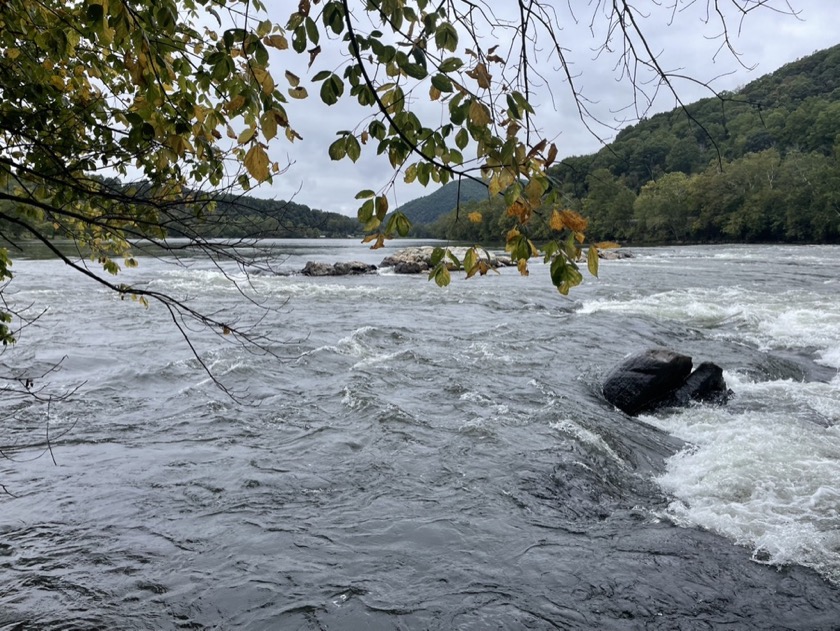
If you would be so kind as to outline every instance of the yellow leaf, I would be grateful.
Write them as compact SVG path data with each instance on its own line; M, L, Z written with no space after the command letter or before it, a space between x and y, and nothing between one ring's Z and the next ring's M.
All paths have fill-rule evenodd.
M468 220L472 223L477 224L482 222L483 216L481 212L475 211L468 214Z
M520 198L508 207L507 212L508 216L517 218L520 223L527 223L530 219L532 211L530 205L528 204Z
M256 131L255 127L250 127L246 129L238 136L237 141L240 144L244 144L252 140L254 136Z
M597 278L598 274L599 263L598 248L594 245L590 245L587 252L587 264L589 272Z
M254 144L249 150L245 156L243 163L250 175L260 182L269 178L269 158L261 144Z
M479 62L474 68L466 73L467 75L476 80L480 87L485 89L489 89L491 84L491 76L487 69L486 65L482 62Z
M293 89L299 86L300 80L298 76L291 72L287 70L285 73L285 77Z
M564 225L574 232L584 232L588 226L588 221L578 213L569 209L559 211Z
M5 53L8 58L12 60L16 59L20 54L20 50L16 48L8 48Z
M555 209L552 213L549 224L551 230L556 231L562 231L565 226L561 214Z
M556 146L553 142L549 148L548 154L545 161L545 167L549 166L553 163L556 158L558 151Z
M271 140L276 136L277 130L277 122L273 112L269 111L263 115L261 120L262 124L262 133L266 140Z
M289 93L292 98L299 99L303 99L307 98L308 94L307 90L303 87L289 88Z
M477 100L473 100L469 109L469 118L471 122L479 126L486 126L490 124L492 120L489 110L484 104Z
M430 88L429 92L429 96L431 101L435 101L439 99L441 96L441 91L433 85Z
M518 260L517 266L519 273L523 276L528 276L529 274L527 260L523 258Z
M284 50L288 49L288 42L286 38L282 35L278 34L273 34L263 39L263 42L267 45L275 48L279 50Z
M251 70L255 79L260 85L264 94L269 95L274 91L275 83L271 74L264 69L259 67L252 67Z
M245 103L245 97L241 95L237 95L230 100L225 106L225 110L229 113L234 113L238 111Z

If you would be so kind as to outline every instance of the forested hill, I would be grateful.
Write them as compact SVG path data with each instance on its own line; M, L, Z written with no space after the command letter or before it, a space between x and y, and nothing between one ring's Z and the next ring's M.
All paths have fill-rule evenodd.
M551 171L568 204L590 219L590 237L631 242L747 241L840 242L840 45L791 63L770 74L761 77L737 91L720 94L646 119L621 131L613 142L595 154L567 158ZM441 219L433 230L434 235L472 240L488 227L453 221L451 217ZM485 212L484 222L507 223L499 204L488 202L474 208Z
M450 182L429 195L413 200L402 205L399 210L404 213L413 224L425 224L433 222L441 216L457 208L459 196L462 204L473 201L486 200L488 195L487 186L479 182L464 179L460 183L460 190L458 182Z
M296 238L314 238L323 236L337 238L362 235L362 225L356 219L337 213L313 209L308 206L289 201L264 199L246 196L221 195L216 201L215 211L198 224L191 223L190 228L205 237Z

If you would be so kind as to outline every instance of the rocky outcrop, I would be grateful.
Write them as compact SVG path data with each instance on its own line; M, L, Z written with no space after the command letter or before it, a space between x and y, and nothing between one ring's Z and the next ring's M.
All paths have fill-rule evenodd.
M375 265L364 263L359 261L339 262L332 264L320 262L308 261L300 273L307 276L339 276L365 274L375 272L377 268Z
M618 248L613 249L602 249L598 251L598 258L605 260L616 260L634 258L634 256L631 252Z
M431 267L431 258L435 248L431 246L421 246L402 249L386 257L379 265L383 268L393 268L394 273L403 274L412 274L428 271ZM498 257L492 253L479 249L479 256L488 262L493 268L512 264L509 257ZM450 247L449 251L459 260L463 260L469 247ZM449 259L445 259L451 270L455 268L454 264Z
M613 405L630 415L649 412L662 407L683 406L693 401L724 403L731 393L727 387L720 367L710 362L704 362L692 373L692 358L664 348L654 348L629 356L605 376L603 387L604 397Z

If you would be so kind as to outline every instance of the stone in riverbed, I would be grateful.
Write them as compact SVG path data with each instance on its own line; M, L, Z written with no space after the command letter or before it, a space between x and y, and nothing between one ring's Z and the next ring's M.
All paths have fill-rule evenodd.
M388 256L380 262L380 267L387 268L392 268L396 274L413 274L428 271L431 267L431 258L435 248L431 246L420 246L401 249ZM494 254L483 249L477 248L479 256L489 262L490 266L497 267L511 265L510 257L498 257ZM461 246L447 248L455 257L462 261L469 248ZM454 269L454 264L447 258L445 260L450 269Z
M692 373L692 358L664 348L653 348L630 356L606 375L603 385L603 396L613 405L630 415L649 412L662 407L683 406L693 401L724 403L731 393L727 387L720 367L710 362L704 362Z
M333 264L312 261L308 261L300 273L307 276L333 276L354 275L370 273L376 271L376 266L358 261L340 262Z

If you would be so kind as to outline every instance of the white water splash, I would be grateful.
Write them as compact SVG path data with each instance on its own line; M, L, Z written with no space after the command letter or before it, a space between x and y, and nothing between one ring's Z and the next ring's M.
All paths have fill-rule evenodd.
M666 514L677 523L707 528L752 549L756 560L772 564L795 563L812 567L834 582L840 582L840 391L836 384L778 381L753 383L736 375L727 375L727 380L737 393L740 412L711 406L696 406L662 418L648 415L644 420L688 442L690 446L668 460L666 472L657 481L675 498Z

